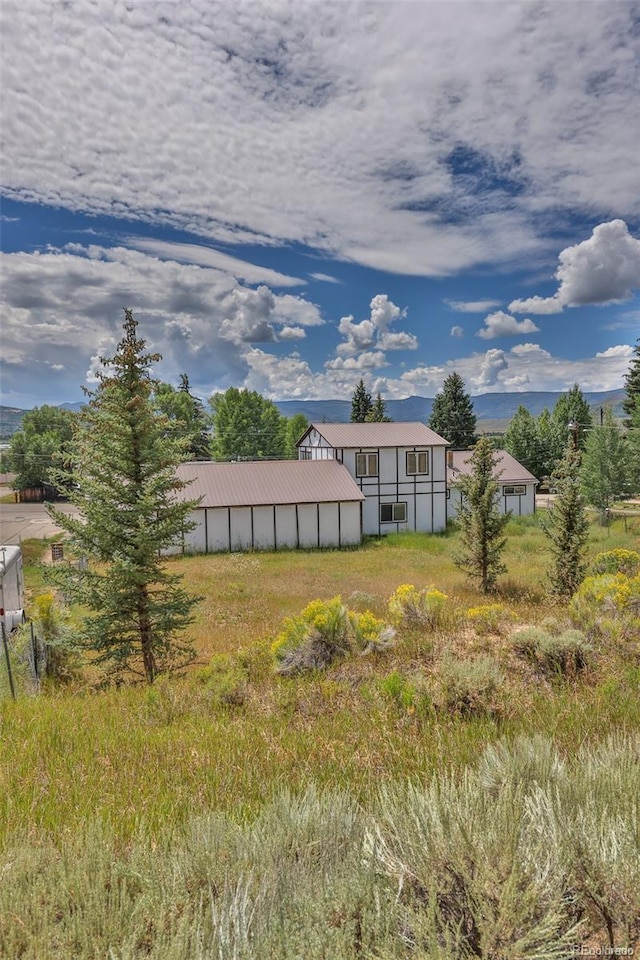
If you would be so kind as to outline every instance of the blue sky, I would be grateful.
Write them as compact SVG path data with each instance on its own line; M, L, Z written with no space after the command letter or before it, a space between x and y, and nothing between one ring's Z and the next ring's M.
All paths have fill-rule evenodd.
M388 398L435 394L450 371L458 370L472 393L564 389L576 381L589 391L620 388L640 329L640 5L628 2L278 2L187 1L2 2L1 141L2 403L23 407L81 399L81 385L91 387L99 355L109 355L121 335L122 307L132 307L149 346L164 356L157 374L175 384L183 370L201 397L232 385L253 388L272 398L349 398L359 378Z

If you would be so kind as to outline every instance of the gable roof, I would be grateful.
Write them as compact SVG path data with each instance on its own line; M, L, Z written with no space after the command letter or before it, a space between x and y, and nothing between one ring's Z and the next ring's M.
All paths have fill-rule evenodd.
M254 506L264 505L348 501L363 501L364 496L344 466L335 460L311 461L282 461L209 462L203 461L183 463L177 467L178 478L184 482L193 481L178 494L180 499L201 499L200 507Z
M530 483L539 481L524 466L505 450L495 450L496 464L494 477L502 483ZM447 482L453 485L461 475L469 475L471 471L470 459L473 451L449 451L447 459Z
M424 424L419 422L374 422L370 423L313 423L298 442L298 446L302 445L309 432L314 428L333 448L396 447L405 447L446 446L448 442Z

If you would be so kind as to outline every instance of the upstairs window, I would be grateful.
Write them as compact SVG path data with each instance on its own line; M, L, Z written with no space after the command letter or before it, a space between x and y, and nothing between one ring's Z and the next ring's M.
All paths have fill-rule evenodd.
M378 477L378 453L358 453L356 456L356 477Z
M413 452L407 452L406 457L406 472L408 476L423 475L428 475L429 471L429 456L427 451L417 451Z
M380 522L406 522L407 518L407 502L398 502L396 503L388 503L380 504Z
M526 494L526 487L523 483L522 485L505 485L503 488L503 492L505 496L520 496Z

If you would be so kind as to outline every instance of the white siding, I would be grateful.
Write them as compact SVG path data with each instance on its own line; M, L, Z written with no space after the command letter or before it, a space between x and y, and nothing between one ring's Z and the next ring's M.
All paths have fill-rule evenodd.
M502 513L510 511L516 516L523 516L535 513L535 492L536 484L528 483L524 485L526 489L525 494L505 496L503 492L504 487L513 485L500 482L496 501ZM456 486L451 486L449 499L447 501L447 515L449 519L455 519L461 502L461 494Z
M336 548L343 546L358 545L361 541L360 502L343 502L282 505L272 506L200 508L193 511L190 518L197 524L194 530L185 535L184 542L166 552L172 554L184 552L204 553L253 550Z

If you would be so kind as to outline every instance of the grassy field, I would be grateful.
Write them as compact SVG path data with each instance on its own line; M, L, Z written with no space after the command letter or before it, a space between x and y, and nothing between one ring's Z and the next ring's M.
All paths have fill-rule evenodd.
M371 808L383 785L424 784L451 771L455 778L491 744L539 734L549 739L564 759L617 735L640 732L640 654L637 637L596 643L585 669L568 676L542 674L515 652L507 630L481 632L463 618L468 608L486 602L451 562L457 535L451 531L442 536L404 535L369 541L360 550L182 557L169 562L192 591L204 597L191 630L199 659L186 677L161 681L153 686L96 687L96 674L89 671L71 687L0 702L0 847L11 860L17 849L35 850L51 844L62 854L101 830L110 850L127 852L139 843L160 850L182 842L196 820L216 812L249 826L286 790L299 797L310 789L344 791L363 811ZM339 593L351 607L385 616L388 597L402 583L437 587L448 595L449 625L435 631L401 625L392 649L340 661L322 673L292 679L276 676L269 648L285 617L296 615L312 598L328 599ZM494 600L509 608L519 625L538 623L551 614L562 620L567 610L551 606L546 594L547 547L535 517L510 521L505 559L509 569ZM479 710L444 710L439 699L451 661L492 664L498 681L484 694ZM588 555L618 547L637 548L639 529L618 522L609 528L591 527ZM27 587L34 595L43 590L42 545L31 541L25 545ZM145 955L123 950L117 957Z

